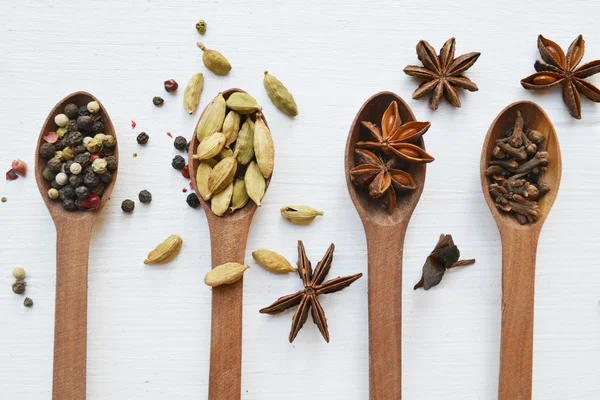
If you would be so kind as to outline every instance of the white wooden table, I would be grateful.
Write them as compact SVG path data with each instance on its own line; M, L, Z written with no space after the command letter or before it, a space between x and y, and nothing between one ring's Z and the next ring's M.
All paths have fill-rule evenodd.
M482 5L476 0L451 2L333 1L275 2L263 1L61 1L5 0L0 9L0 167L7 171L13 158L24 158L32 167L37 134L50 108L65 95L75 90L89 90L105 104L119 133L120 173L112 197L95 228L90 252L87 399L206 399L208 371L211 291L202 282L210 263L209 237L204 212L187 207L182 189L189 183L169 166L176 153L166 132L190 137L199 113L190 118L182 107L183 87L194 72L205 71L206 81L201 108L220 90L237 86L254 94L263 105L275 139L277 159L273 182L252 224L247 255L259 248L272 248L296 262L296 240L303 239L310 259L316 264L331 242L337 244L331 277L366 271L366 246L362 226L348 196L343 171L343 152L349 126L362 103L376 91L391 90L406 98L418 118L433 123L425 142L436 161L428 166L426 187L408 230L404 258L403 391L405 399L486 400L496 398L499 354L501 280L500 237L480 191L479 162L482 141L490 123L506 104L522 99L534 100L547 111L557 130L563 154L563 177L560 193L540 239L537 270L533 392L536 400L600 399L600 339L599 196L600 105L582 100L583 120L572 120L563 104L559 90L538 94L522 89L518 80L533 73L539 32L566 47L581 32L588 43L584 62L600 58L599 3L590 0L562 3L537 0ZM274 317L258 314L258 309L301 287L297 276L275 276L255 266L245 278L242 399L368 399L367 275L345 291L322 298L333 340L327 345L310 320L292 345L287 340L292 313ZM0 396L4 400L47 400L51 398L55 270L55 230L31 174L14 182L0 181L0 195L9 199L0 205ZM425 101L409 100L418 83L402 73L404 66L416 63L415 44L424 38L438 49L451 35L457 37L457 54L481 50L481 58L466 74L479 85L479 93L461 93L462 108L454 110L445 103L433 114ZM477 258L477 265L448 273L441 285L427 292L411 290L440 233L451 233L465 258ZM301 113L293 121L276 111L265 94L261 79L266 68L292 90ZM234 66L228 77L216 77L203 68L194 25L202 17L209 25L202 42L226 55ZM168 266L148 267L141 263L148 251L173 232L184 238L182 254ZM322 208L326 215L307 228L289 225L279 217L279 207L296 203ZM36 302L32 309L23 308L23 298L11 293L11 270L20 264L28 273L27 295ZM145 188L155 196L151 205L139 204L130 216L119 210L122 199L136 197ZM174 77L182 87L175 96L163 92L162 81ZM143 130L151 136L143 149L134 138ZM156 95L166 98L163 108L155 108L150 100ZM600 85L598 75L589 80Z

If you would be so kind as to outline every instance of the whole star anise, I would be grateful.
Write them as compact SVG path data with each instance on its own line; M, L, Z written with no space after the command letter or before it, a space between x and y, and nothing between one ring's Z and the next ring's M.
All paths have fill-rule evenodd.
M571 116L577 119L581 119L581 110L580 93L595 102L600 102L600 90L589 82L584 81L584 79L600 72L600 60L595 60L577 68L583 57L585 49L585 42L581 34L571 43L566 56L560 46L554 42L539 35L538 40L538 48L544 63L539 60L535 62L534 67L538 72L520 81L524 89L545 90L562 83L563 93L563 98Z
M304 285L304 289L290 295L286 296L280 298L268 307L261 309L259 313L264 313L274 315L282 312L294 306L298 306L292 320L292 326L289 338L290 343L294 341L299 331L307 320L309 311L311 312L313 321L318 327L325 340L329 342L329 335L326 317L318 299L318 295L336 292L341 290L347 287L355 281L362 277L362 273L357 274L345 277L339 277L323 283L331 267L332 259L335 246L332 243L326 253L313 272L311 264L306 255L305 249L302 241L298 241L298 273Z
M444 95L451 105L455 107L460 107L461 105L456 87L462 88L471 91L478 91L477 85L466 77L461 74L472 66L477 60L480 55L480 52L471 52L454 58L455 50L455 38L451 38L443 45L438 56L435 50L427 41L421 40L417 45L416 49L419 60L423 63L423 67L411 65L407 66L403 71L408 75L426 80L413 92L413 99L419 99L432 92L429 105L432 110L436 111Z

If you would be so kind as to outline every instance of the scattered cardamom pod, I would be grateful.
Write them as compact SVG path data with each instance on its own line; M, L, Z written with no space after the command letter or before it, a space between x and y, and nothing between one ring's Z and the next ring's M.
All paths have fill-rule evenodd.
M233 211L243 208L247 204L249 200L249 196L246 189L245 182L243 179L236 179L233 186L233 191L230 208L229 207L230 212L235 212Z
M212 287L216 287L225 284L229 284L234 283L242 278L244 271L251 267L236 263L226 263L216 267L207 273L205 277L205 284Z
M257 264L271 272L278 274L282 274L292 272L296 272L296 270L285 258L277 253L266 249L262 249L253 252L252 255Z
M254 97L246 93L239 92L235 92L229 96L226 102L227 107L241 114L245 115L252 114L258 111L260 107Z
M258 164L253 160L248 166L245 175L244 179L246 188L248 195L254 202L260 208L262 199L264 196L266 188L266 183L265 179L260 170Z
M198 123L196 131L198 142L200 143L207 137L216 132L220 132L222 129L226 111L226 102L222 94L220 92L206 107Z
M281 208L281 214L283 218L290 222L294 224L300 225L304 225L309 223L313 221L316 217L324 215L323 212L308 206L295 205L293 206L285 206Z
M191 77L185 89L183 99L184 103L184 107L190 115L194 113L198 106L200 101L200 97L204 87L204 78L202 73L197 73Z
M223 148L219 154L220 159L226 158L229 157L233 157L233 152L230 148L226 147L223 147Z
M208 188L208 180L210 175L212 171L212 167L206 162L201 162L197 168L196 179L196 186L202 198L206 201L210 200L211 194Z
M214 197L214 195L219 193L227 188L232 182L237 169L237 162L234 157L227 157L220 161L213 169L208 180L208 189L210 194Z
M258 165L264 177L268 179L272 174L274 167L274 143L269 129L264 121L262 115L259 111L256 115L256 119L254 133L254 151Z
M162 263L166 262L170 260L178 254L181 248L183 241L181 237L177 235L171 235L160 244L153 250L149 253L147 257L144 261L144 264L155 264Z
M202 60L207 69L208 69L217 75L227 75L232 68L232 67L228 60L220 53L218 51L207 49L202 43L198 42L197 45L203 52Z
M234 185L231 182L224 190L214 195L211 200L211 210L215 215L219 216L223 216L228 209L231 202Z
M223 124L222 131L225 135L227 139L226 141L226 145L229 146L237 140L238 135L240 128L241 119L241 115L236 111L232 110L226 116Z
M193 157L194 159L207 160L216 156L220 154L224 147L226 140L226 138L224 134L220 132L215 132L202 141L198 146L196 152Z
M298 115L298 108L292 95L288 90L277 78L265 71L264 74L263 84L270 99L277 109L290 116L294 116Z
M237 152L237 160L239 164L243 165L247 165L254 157L254 131L255 125L249 116L246 116L246 120L242 126L239 132L237 140L235 143L235 148Z

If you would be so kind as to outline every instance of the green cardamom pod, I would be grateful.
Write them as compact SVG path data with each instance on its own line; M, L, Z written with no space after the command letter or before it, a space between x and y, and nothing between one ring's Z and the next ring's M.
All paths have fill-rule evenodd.
M254 157L254 133L255 125L249 116L246 116L246 120L242 126L239 132L237 140L235 143L235 147L237 154L237 160L239 164L243 165L247 165Z
M254 151L258 165L264 177L268 179L272 174L274 167L274 143L269 129L264 121L262 115L259 111L256 116L254 135Z
M294 224L300 225L304 225L309 223L313 221L316 217L324 215L323 212L318 210L311 207L298 205L294 205L292 206L285 206L281 208L281 214L283 218L290 222Z
M211 210L215 215L219 216L223 216L228 209L230 205L233 191L233 183L231 183L222 191L214 195L211 200Z
M198 142L200 143L207 137L216 132L221 132L225 117L226 109L226 101L220 92L206 107L197 125L196 131Z
M234 142L237 140L238 135L240 128L241 119L241 115L237 112L232 110L226 116L223 124L222 131L225 135L227 139L226 142L226 146L230 146Z
M212 287L216 287L225 284L230 284L234 283L242 278L245 271L251 267L236 263L230 262L218 266L213 269L206 274L205 279L205 284Z
M208 180L208 188L209 192L213 197L227 188L232 182L237 169L237 160L233 157L229 157L220 161L213 169Z
M197 168L196 179L196 187L202 198L206 201L210 200L211 194L208 188L208 180L210 175L212 171L212 167L206 162L201 162Z
M246 93L239 92L235 92L229 96L226 102L227 107L241 114L245 115L252 114L258 111L260 108L255 98L250 95Z
M217 75L227 75L232 68L232 67L228 60L220 53L218 51L207 49L202 43L198 42L197 45L203 52L202 60L207 69L208 69Z
M258 164L253 160L248 166L244 178L245 184L248 195L254 202L259 208L261 206L261 202L264 196L266 188L266 183L265 179L260 170Z
M298 109L295 101L292 95L288 90L277 78L265 71L264 74L263 84L270 99L275 106L282 112L290 116L294 116L298 115Z
M194 113L198 106L200 101L200 97L204 87L204 78L202 73L197 73L191 77L185 89L183 99L184 103L184 107L190 115Z
M249 196L246 189L245 182L243 179L237 179L234 183L232 196L231 201L230 212L235 212L233 211L243 208L247 204L249 200Z
M144 261L144 264L155 264L164 263L170 260L177 255L182 245L183 241L181 237L177 235L171 235L160 244L153 250L149 253L147 257Z
M224 146L219 154L220 159L226 158L229 157L233 157L233 151L229 148Z
M198 145L196 153L193 157L194 159L207 160L216 156L220 154L224 147L226 140L226 138L224 134L220 132L216 132L206 138Z
M253 251L252 255L257 264L271 272L278 274L282 274L292 272L296 272L296 269L292 267L286 258L277 253L269 250L263 249Z

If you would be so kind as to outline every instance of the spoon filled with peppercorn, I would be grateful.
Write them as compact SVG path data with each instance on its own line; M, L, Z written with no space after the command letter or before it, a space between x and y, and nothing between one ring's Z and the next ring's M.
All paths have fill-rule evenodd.
M56 255L57 259L53 383L53 399L86 399L86 362L88 255L92 229L100 211L110 197L117 175L118 148L113 125L104 107L94 96L85 92L76 92L63 99L52 109L41 130L36 149L35 164L36 181L43 199L55 224L57 235Z
M212 268L231 262L244 264L246 244L252 219L268 187L274 164L274 149L270 131L261 110L255 99L240 89L229 89L217 95L207 106L200 117L192 138L189 150L189 171L195 191L204 209L209 226L211 243ZM212 310L209 391L208 398L212 400L229 399L239 399L241 394L242 319L243 279L234 283L212 288Z
M562 170L560 148L555 130L547 114L534 102L522 101L511 104L500 113L489 128L483 147L481 159L481 179L484 196L499 229L502 242L502 316L499 391L498 400L531 399L532 387L532 364L536 251L539 237L543 224L549 213L558 193Z
M404 239L409 221L423 190L426 172L425 164L434 160L425 150L422 136L430 127L429 122L418 122L407 104L396 94L389 92L381 92L368 99L359 111L351 126L345 150L345 171L349 193L361 219L366 233L368 256L368 299L369 321L370 399L401 400L401 354L402 290L402 266Z

